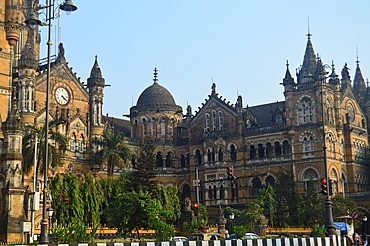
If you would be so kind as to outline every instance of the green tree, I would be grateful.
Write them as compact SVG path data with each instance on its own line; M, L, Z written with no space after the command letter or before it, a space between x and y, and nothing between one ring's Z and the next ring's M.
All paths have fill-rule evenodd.
M157 201L153 199L147 191L141 191L137 192L133 191L117 195L117 198L110 208L108 208L108 227L117 229L117 233L126 236L134 230L139 240L141 236L140 233L140 229L146 230L155 229L158 224L161 223L158 217L159 213L158 212L160 207Z
M127 186L136 192L139 192L140 190L147 191L152 195L156 193L157 189L157 180L155 180L156 175L155 170L157 166L154 151L155 147L151 138L147 138L147 142L139 156L137 163L133 167L135 170L127 180Z
M63 174L58 173L51 181L50 184L51 193L53 202L52 205L55 212L52 217L52 221L63 227L67 227L73 225L74 223L84 221L84 203L89 201L83 201L81 191L82 179L75 175L71 175L67 173Z
M276 200L275 193L271 185L268 183L266 187L260 190L257 200L258 200L262 209L262 212L264 216L268 219L268 225L272 227L274 227L275 222L276 218L275 214L277 210L276 205Z
M256 199L253 199L250 204L246 204L246 207L244 211L244 222L243 224L247 230L251 230L253 228L253 224L256 223L260 223L262 220L263 219L261 215L263 210L262 205L261 207L261 202Z
M30 124L25 126L24 132L24 136L22 142L22 152L24 161L23 170L24 173L27 174L31 171L34 164L35 147L35 143L36 135L38 136L38 140L36 160L36 174L43 172L43 162L45 147L45 131L46 123L41 128ZM65 136L55 131L57 125L56 121L51 121L49 124L49 131L48 135L49 139L48 150L48 167L53 168L61 166L61 159L67 149L68 140Z
M175 221L180 218L181 213L180 206L180 201L177 195L178 191L177 187L171 185L164 187L159 185L157 186L158 190L158 201L160 205L160 210L162 213L165 219L168 220Z
M317 184L315 181L311 180L307 182L307 188L306 192L302 195L302 211L301 216L304 228L305 227L312 227L315 225L324 223L324 210L323 203L319 198L318 196L316 186L317 188Z
M354 201L347 197L342 197L344 196L338 193L336 195L331 198L333 215L333 217L334 221L337 217L345 215L348 215L348 212L351 212L356 210L357 209L357 205Z
M276 221L279 226L300 226L299 214L300 210L301 199L297 192L296 183L292 171L286 171L282 170L277 173L277 183L275 191L277 206L279 208L276 213Z
M100 147L101 148L93 157L99 164L101 168L105 166L107 167L109 176L113 176L114 168L115 167L125 168L130 167L130 161L131 155L130 150L125 143L124 134L118 131L114 132L107 128L103 132L103 133L100 137L96 137L92 139L92 143Z
M87 175L82 178L82 182L79 188L82 191L80 192L84 207L83 209L84 211L83 221L86 226L92 228L96 228L101 225L100 220L103 210L103 206L106 201L106 197L101 182L95 180L92 175Z
M108 208L112 206L116 199L118 195L127 192L125 185L126 183L127 178L126 177L126 173L122 173L118 178L114 179L111 177L109 177L105 179L98 179L99 183L101 183L102 191L104 193L105 197L104 202L102 205L102 210L103 212L101 216L101 224L104 226L108 225L107 224Z

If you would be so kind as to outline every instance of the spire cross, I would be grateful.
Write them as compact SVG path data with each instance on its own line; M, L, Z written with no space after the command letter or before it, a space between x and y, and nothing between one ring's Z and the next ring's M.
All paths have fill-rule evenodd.
M357 56L356 64L359 65L359 61L360 62L358 58L358 49L356 44L356 58Z
M158 71L156 67L155 66L154 73L154 80L153 78L154 84L158 83L158 78L157 74L158 76Z
M310 35L309 21L309 16L308 19L308 33L306 35L308 38L309 40L312 35L311 33Z
M289 64L287 59L286 64L286 66L289 67Z

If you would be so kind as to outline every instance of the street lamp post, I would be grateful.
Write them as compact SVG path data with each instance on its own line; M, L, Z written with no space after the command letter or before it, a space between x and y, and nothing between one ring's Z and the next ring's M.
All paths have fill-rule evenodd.
M230 213L229 215L229 219L230 225L228 226L230 226L229 230L230 234L234 232L233 229L233 221L235 217L235 214L234 213Z
M362 219L363 221L363 233L367 234L367 221L368 219L366 215L364 215Z
M44 181L43 192L43 205L41 225L41 232L39 242L42 244L47 244L49 243L47 226L48 228L47 207L47 200L49 192L47 181L48 177L48 146L49 124L49 109L50 87L51 51L51 47L52 43L51 38L52 29L51 31L52 23L54 6L55 0L49 1L49 5L43 6L38 6L35 10L47 8L48 10L48 14L47 18L48 24L48 39L46 43L48 48L47 49L47 74L46 89L45 124L45 138L43 162L43 177ZM29 17L25 22L32 28L34 28L41 23L36 14L37 13L32 12ZM69 12L77 10L77 7L73 4L71 0L66 0L63 4L59 6L60 9L69 13Z

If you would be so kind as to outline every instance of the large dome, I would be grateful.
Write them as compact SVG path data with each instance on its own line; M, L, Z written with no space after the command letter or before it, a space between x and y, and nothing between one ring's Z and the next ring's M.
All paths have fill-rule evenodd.
M147 106L160 106L164 105L171 106L169 105L176 106L175 100L174 99L170 92L164 87L158 84L159 83L154 83L154 84L146 88L141 94L137 102L137 106L142 106L146 105Z

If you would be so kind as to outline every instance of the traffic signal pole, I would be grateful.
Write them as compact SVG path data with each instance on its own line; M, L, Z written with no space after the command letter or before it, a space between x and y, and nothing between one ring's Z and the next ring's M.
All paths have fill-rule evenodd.
M326 82L326 77L324 73L321 73L321 92L322 114L323 139L323 154L325 174L326 183L324 185L322 182L322 187L323 189L326 185L326 198L324 205L325 203L325 225L327 232L328 236L335 235L336 235L336 232L333 220L332 209L332 202L331 202L329 193L330 193L327 189L328 189L329 179L329 175L327 161L327 156L326 149L327 151L326 142L326 137L325 120L324 99L323 87L325 82Z

